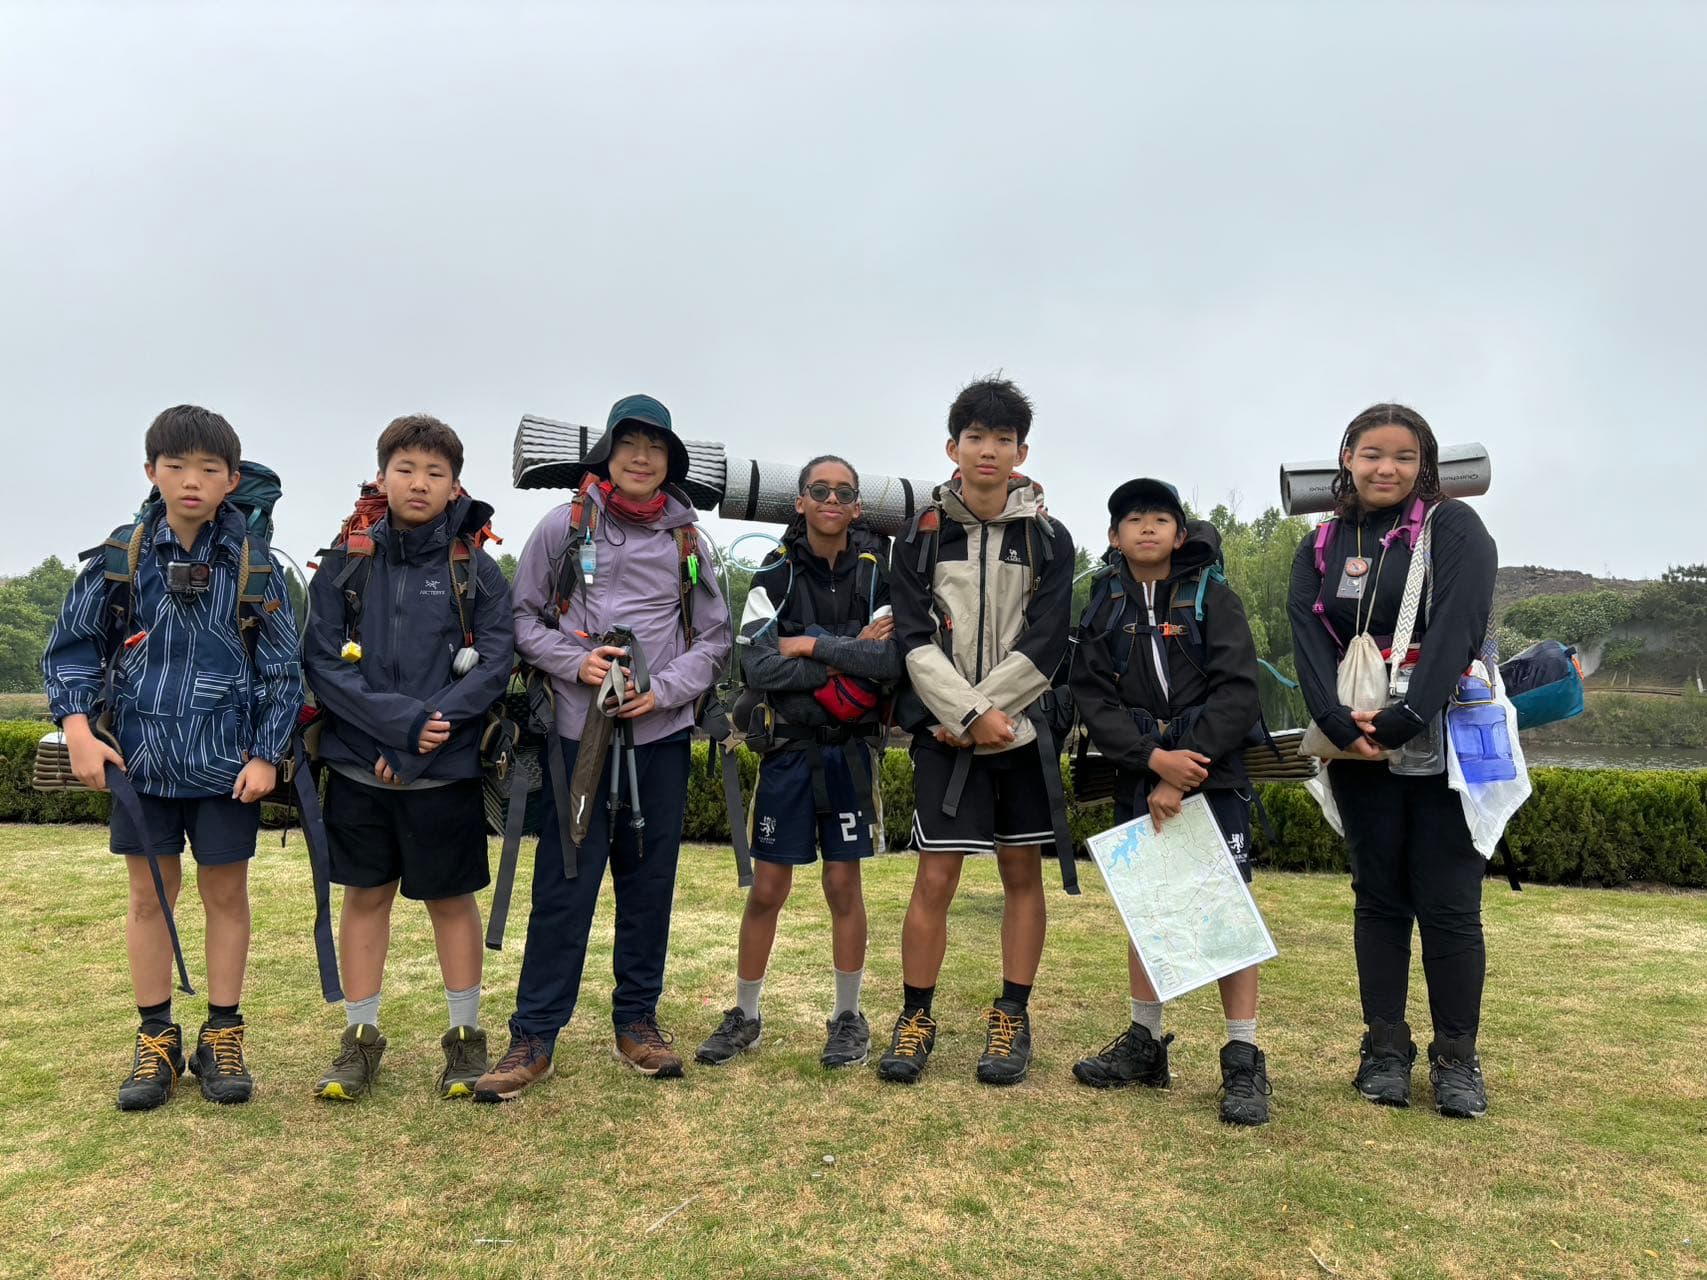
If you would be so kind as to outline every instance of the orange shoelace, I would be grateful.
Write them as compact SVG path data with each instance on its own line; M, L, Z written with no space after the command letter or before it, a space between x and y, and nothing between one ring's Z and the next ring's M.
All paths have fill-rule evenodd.
M990 1025L990 1039L986 1053L991 1056L1011 1056L1014 1038L1024 1028L1024 1018L1012 1015L993 1007L987 1013L986 1017Z

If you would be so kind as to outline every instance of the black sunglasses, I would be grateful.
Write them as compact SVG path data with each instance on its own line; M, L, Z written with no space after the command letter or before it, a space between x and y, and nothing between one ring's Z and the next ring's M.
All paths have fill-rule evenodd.
M839 504L846 506L855 503L859 498L859 490L852 486L844 484L834 486L821 481L808 485L804 493L816 502L825 503L833 493Z

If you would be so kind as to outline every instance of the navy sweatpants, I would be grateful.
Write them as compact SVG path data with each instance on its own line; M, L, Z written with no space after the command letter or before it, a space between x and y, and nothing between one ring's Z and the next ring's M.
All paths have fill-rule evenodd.
M543 827L535 863L527 937L511 1033L541 1036L551 1045L572 1016L579 992L589 935L607 862L610 866L615 896L613 1023L618 1027L654 1017L662 991L691 757L688 732L636 748L645 827L638 848L626 808L619 810L613 850L603 790L597 795L587 838L579 848L576 879L564 877L561 839L552 788L546 785ZM572 776L578 743L562 739L566 769Z

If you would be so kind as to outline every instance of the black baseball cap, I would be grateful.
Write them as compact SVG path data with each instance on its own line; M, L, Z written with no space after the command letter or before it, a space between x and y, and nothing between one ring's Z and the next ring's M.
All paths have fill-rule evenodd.
M1119 486L1108 498L1111 529L1135 509L1170 511L1183 529L1187 518L1176 487L1159 479L1144 477L1130 480Z

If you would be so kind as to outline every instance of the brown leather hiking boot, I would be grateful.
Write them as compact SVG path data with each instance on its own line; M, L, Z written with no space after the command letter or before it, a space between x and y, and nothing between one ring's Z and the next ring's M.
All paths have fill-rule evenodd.
M661 1031L655 1020L648 1019L617 1028L613 1055L618 1061L644 1075L656 1078L679 1078L683 1076L683 1060L672 1048L673 1038Z
M510 1046L502 1059L478 1078L473 1087L474 1099L479 1102L495 1103L514 1099L529 1087L549 1077L553 1070L553 1060L545 1041L540 1037L512 1032Z

